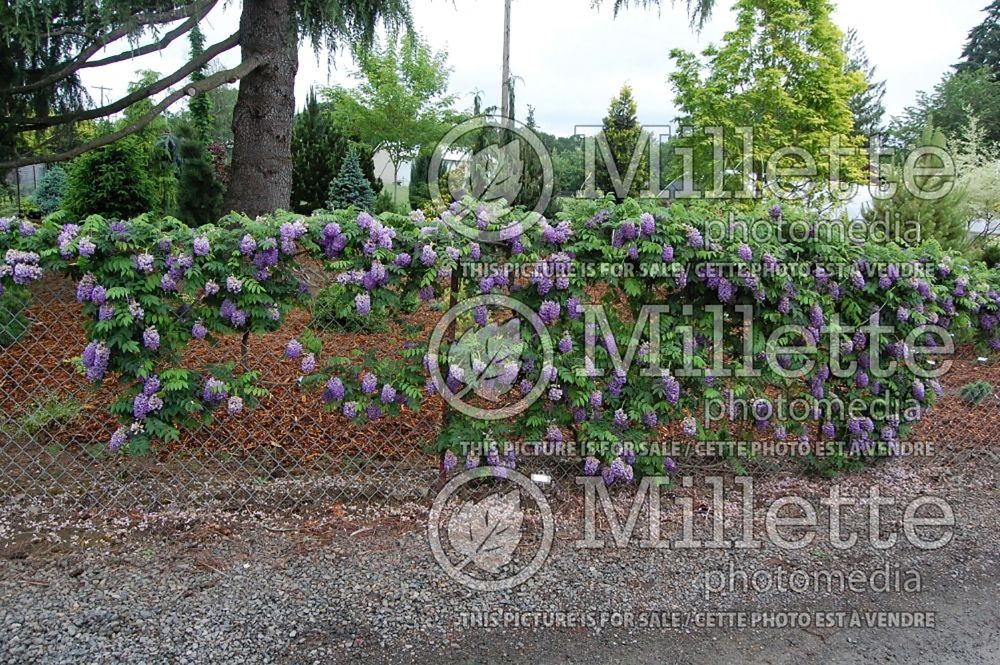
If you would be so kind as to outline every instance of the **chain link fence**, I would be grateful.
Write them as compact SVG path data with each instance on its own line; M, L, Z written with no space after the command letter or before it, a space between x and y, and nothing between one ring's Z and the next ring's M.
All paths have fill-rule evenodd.
M441 480L438 457L432 452L446 410L439 397L425 397L420 409L358 427L337 413L324 410L318 394L299 391L299 366L281 357L286 341L308 329L323 340L327 354L348 355L358 348L382 355L401 352L406 335L421 329L429 332L440 318L443 305L431 303L412 315L365 328L321 313L324 283L318 275L305 275L316 297L312 311L295 313L280 333L248 339L244 363L257 372L269 395L256 408L234 415L224 413L209 427L183 433L179 442L158 445L146 456L111 454L106 443L117 425L106 409L116 395L112 379L96 390L80 372L78 357L87 342L71 282L52 275L35 285L30 301L7 301L0 314L0 493L13 514L27 505L95 514L194 508L286 510L328 507L332 502L376 504L430 501ZM926 462L946 474L961 474L973 469L994 473L999 466L995 444L1000 427L1000 402L992 389L1000 380L1000 365L964 347L957 352L951 370L942 377L943 397L910 438L926 445ZM678 460L682 469L755 473L803 472L799 461L764 457L730 461L694 456ZM579 458L522 457L517 461L520 472L546 474L559 486L570 490L581 467ZM237 360L244 354L238 337L213 346L196 342L190 350L191 367Z

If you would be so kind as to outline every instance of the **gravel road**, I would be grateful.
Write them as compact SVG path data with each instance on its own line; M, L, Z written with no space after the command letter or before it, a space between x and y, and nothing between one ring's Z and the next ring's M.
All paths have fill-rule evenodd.
M574 546L581 527L575 514L558 514L555 547L541 571L514 590L493 593L469 591L442 573L428 547L425 506L409 505L380 510L334 506L320 515L202 513L135 514L77 524L37 514L35 527L0 525L9 536L0 551L0 663L394 663L724 663L749 660L764 663L1000 663L999 489L992 478L945 483L907 467L886 466L834 481L794 481L795 491L823 495L833 483L847 492L874 484L897 499L932 493L945 498L956 510L955 540L932 553L902 542L884 551L865 545L839 551L821 535L805 550L652 550L640 548L589 550ZM731 568L748 571L887 570L892 575L914 571L920 578L919 590L742 589L706 595L706 576ZM703 627L706 616L725 622L772 612L841 618L842 625ZM598 617L596 625L545 627L482 626L483 617ZM863 624L876 612L910 612L933 621L934 627L886 628L849 625L851 617ZM867 507L845 511L844 528L866 528ZM763 481L759 498L789 492L789 481ZM671 617L670 626L639 625L651 617ZM636 625L616 625L630 616Z

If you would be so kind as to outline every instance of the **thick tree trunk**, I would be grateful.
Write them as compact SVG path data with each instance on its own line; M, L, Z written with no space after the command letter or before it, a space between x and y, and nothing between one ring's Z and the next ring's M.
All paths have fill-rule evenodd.
M230 182L224 208L254 216L289 208L292 182L291 132L295 109L294 84L298 64L296 35L292 26L290 0L244 0L240 28L240 42L243 60L262 55L267 58L267 62L242 79L234 112L233 124L234 142Z

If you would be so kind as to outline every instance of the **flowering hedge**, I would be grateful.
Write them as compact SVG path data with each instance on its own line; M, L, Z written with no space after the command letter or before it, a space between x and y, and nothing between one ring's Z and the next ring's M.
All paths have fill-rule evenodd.
M230 215L217 225L193 230L174 220L135 219L125 222L92 217L73 225L54 215L40 228L13 220L0 220L1 288L22 290L45 269L72 274L86 315L89 345L80 352L83 369L94 382L113 375L124 385L123 398L111 407L123 424L110 445L142 452L152 440L177 438L178 428L208 422L216 407L238 412L262 396L253 372L241 371L235 359L226 367L182 368L180 356L192 339L276 331L288 309L305 304L305 296L291 270L300 254L319 257L340 283L337 306L343 315L391 317L439 297L510 296L539 315L551 340L551 355L541 335L519 335L517 355L492 368L490 341L510 331L510 318L482 303L458 317L440 349L427 351L427 340L415 336L397 360L326 358L316 337L289 341L285 354L304 370L303 387L350 419L376 420L418 407L424 393L489 393L486 377L512 400L541 391L541 397L513 418L490 420L450 411L437 446L447 468L454 467L463 442L544 440L557 447L567 438L595 444L583 467L587 473L602 473L608 483L672 469L672 460L625 444L656 439L674 423L690 439L732 441L747 436L845 442L850 450L892 449L939 396L934 371L944 359L935 353L950 337L1000 349L994 333L1000 301L998 273L929 245L913 248L853 241L831 232L802 209L702 204L651 207L636 203L582 202L556 220L530 224L525 213L467 202L455 204L435 219L335 211L306 218L282 213L263 220ZM670 306L658 314L658 345L648 325L637 328L636 363L625 371L615 364L650 303ZM808 405L805 418L776 416L772 404L779 396ZM499 447L487 450L485 463L510 467L516 461ZM701 418L707 403L726 405L720 418ZM760 240L739 231L765 226L773 232ZM843 403L890 407L846 413ZM593 305L603 305L604 319L587 314ZM859 328L876 323L892 329L876 332ZM476 234L501 238L499 244L479 241ZM897 362L893 372L885 372L884 359ZM484 462L470 454L466 467ZM930 323L948 335L924 329Z
M126 222L93 216L79 223L61 223L57 214L36 232L26 232L24 225L0 235L0 244L31 247L31 265L64 273L77 279L76 298L82 304L89 343L80 353L83 373L95 384L113 376L122 385L121 398L109 408L124 423L108 443L113 450L146 451L152 439L177 440L180 429L210 422L213 411L220 406L237 413L265 393L254 385L255 372L234 373L235 362L220 367L184 368L180 360L191 339L213 339L216 335L276 331L286 311L304 301L298 282L291 275L288 255L293 249L295 235L305 232L300 222L279 216L268 221L229 217L216 226L199 227L196 232L173 219L155 220L143 216ZM25 250L7 249L5 256L19 258ZM12 280L17 283L18 265L12 268ZM33 280L41 276L40 268L32 276Z

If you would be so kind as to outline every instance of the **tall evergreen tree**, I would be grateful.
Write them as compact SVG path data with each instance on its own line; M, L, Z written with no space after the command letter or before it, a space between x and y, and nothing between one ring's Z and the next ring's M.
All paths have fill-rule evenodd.
M865 47L857 32L852 28L847 31L844 42L844 50L846 55L845 72L858 72L865 78L867 85L865 89L858 92L849 100L849 106L854 117L854 128L856 133L863 137L872 137L882 132L885 113L884 99L886 92L886 81L876 79L876 67L870 63Z
M545 176L541 160L535 150L524 138L517 137L520 144L520 153L523 164L522 185L514 203L532 210L539 203L545 184L544 180ZM529 105L525 125L530 130L537 135L539 134L536 120L534 107ZM553 184L553 193L547 208L544 212L547 216L551 216L558 212L556 191Z
M222 212L223 186L216 173L209 147L212 129L212 103L208 93L200 93L191 97L188 104L192 128L179 132L180 185L177 191L177 204L180 217L190 224L201 225L213 223L218 220ZM197 60L204 52L205 39L197 24L189 34L191 60ZM193 85L205 81L206 64L192 72L190 79Z
M305 108L296 117L292 133L292 154L293 168L292 191L292 209L306 215L316 209L325 207L330 187L347 149L347 141L336 132L330 120L327 106L320 104L314 90L310 89Z
M433 148L425 145L418 153L411 167L411 175L409 191L409 202L413 209L420 209L430 202L428 179L429 168L433 153Z
M995 80L1000 80L1000 0L995 0L983 10L987 15L983 22L972 29L962 53L962 60L956 67L958 71L973 70L983 67L988 67L992 72Z
M617 184L624 188L631 163L638 147L642 156L636 166L631 186L627 192L616 191L615 181L612 177L610 165L606 168L599 162L597 168L597 187L607 193L614 194L617 199L621 200L628 196L637 196L648 182L649 172L648 153L641 144L646 138L637 116L637 107L630 85L624 84L617 97L613 98L603 122L602 132L610 154L605 156L614 163L617 169Z
M189 99L188 104L191 120L196 132L195 138L207 147L211 137L212 125L212 100L208 93L198 93ZM197 61L204 52L205 38L199 27L196 24L189 35L190 49L190 58ZM190 78L191 82L196 84L206 78L205 72L208 65L203 65L192 73Z
M329 187L328 206L332 208L345 208L353 206L360 210L372 212L375 202L375 194L361 167L358 151L352 148L348 153L343 162L337 175Z

